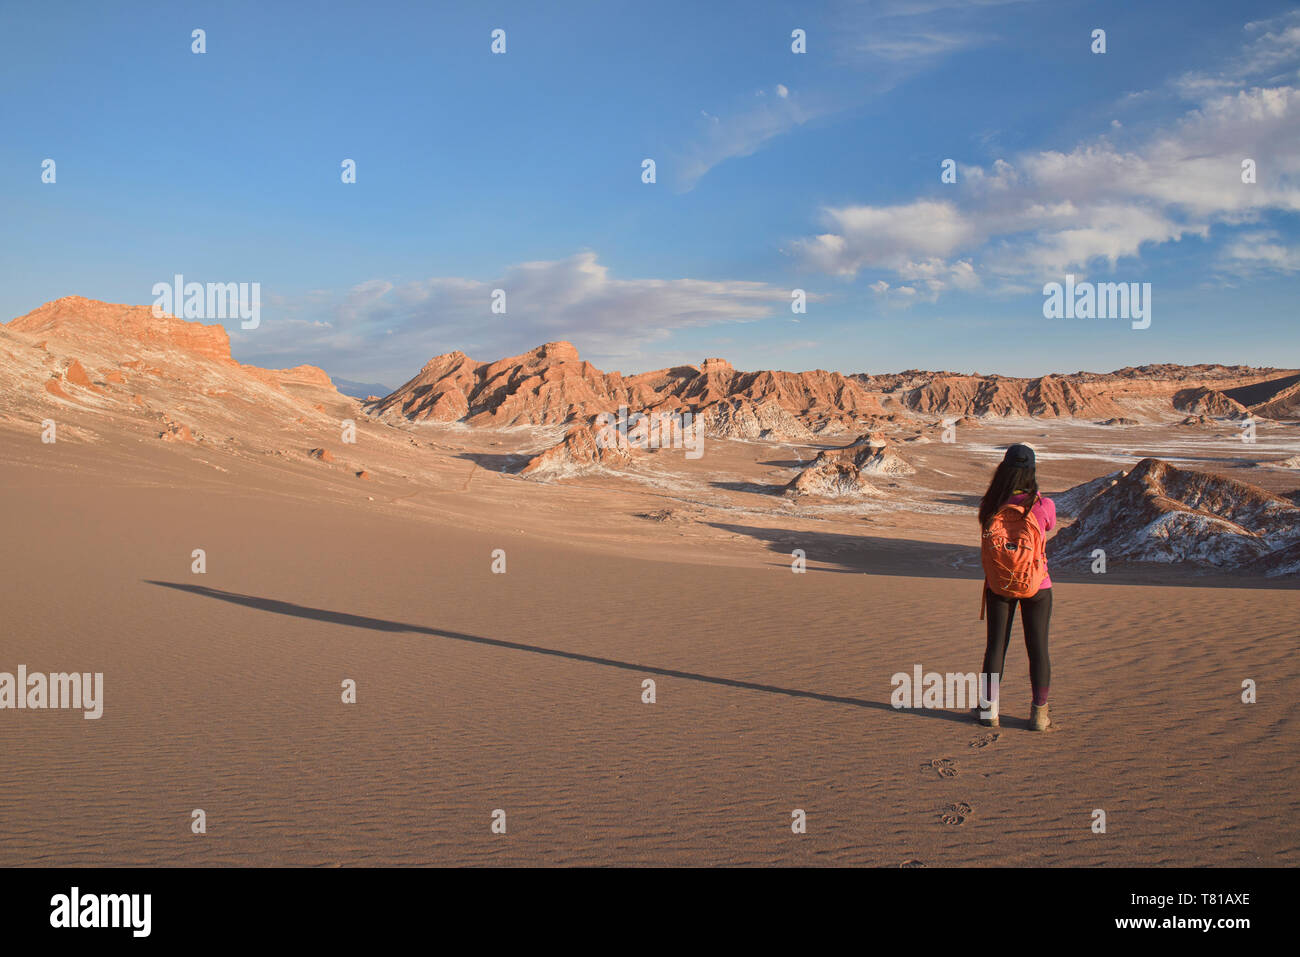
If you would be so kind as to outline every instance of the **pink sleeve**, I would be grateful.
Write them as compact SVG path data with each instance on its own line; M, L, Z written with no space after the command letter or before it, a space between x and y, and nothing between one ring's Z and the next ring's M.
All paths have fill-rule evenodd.
M1050 531L1056 526L1056 509L1054 501L1051 498L1043 497L1040 504L1044 521L1043 531Z

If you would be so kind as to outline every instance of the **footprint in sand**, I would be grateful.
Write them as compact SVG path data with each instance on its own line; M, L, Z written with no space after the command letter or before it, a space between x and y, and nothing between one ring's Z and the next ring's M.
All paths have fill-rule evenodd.
M980 735L969 743L969 747L976 749L980 749L988 747L1001 738L1001 732L1000 731Z
M936 758L920 765L921 771L935 771L939 776L946 777L954 777L959 773L955 761L949 758Z
M973 813L973 808L969 803L962 801L945 806L940 812L940 820L947 825L956 826L963 824L967 817Z

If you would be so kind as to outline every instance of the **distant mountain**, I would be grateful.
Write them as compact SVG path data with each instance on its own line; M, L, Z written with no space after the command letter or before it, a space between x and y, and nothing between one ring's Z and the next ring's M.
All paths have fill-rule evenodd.
M577 349L569 342L550 342L519 356L488 363L475 361L459 351L432 358L418 375L368 409L374 414L423 421L459 421L482 426L548 425L587 420L601 413L616 414L623 405L632 411L705 412L711 430L733 432L798 430L845 431L884 412L878 400L849 376L821 370L795 373L780 371L739 372L723 359L705 359L699 368L687 365L629 376L617 372L605 373L579 357Z
M352 397L364 399L374 396L384 397L390 394L393 390L387 385L375 383L364 383L337 377L332 377L335 386L340 393Z
M381 384L329 378L321 369L262 370L233 361L224 327L154 315L149 306L116 305L66 296L0 327L35 344L43 340L67 343L53 383L42 387L52 396L91 373L122 378L146 366L160 370L171 361L197 362L230 382L205 386L207 398L222 390L252 402L234 382L258 380L283 396L295 390L323 390L325 397L377 398L362 405L368 414L390 421L461 422L471 426L589 425L599 413L640 412L700 414L707 432L716 437L796 440L839 434L856 434L903 420L1020 417L1060 417L1113 422L1172 422L1180 412L1187 418L1300 418L1300 373L1294 370L1215 365L1151 365L1102 374L1084 372L1031 378L912 370L878 376L823 371L738 370L720 357L629 376L600 370L580 357L575 345L561 341L547 343L520 355L483 363L457 351L431 358L417 375L394 391ZM19 363L39 379L56 357L30 354ZM81 369L67 364L81 352Z
M1066 417L1118 424L1168 420L1179 410L1224 417L1251 414L1288 418L1300 416L1300 376L1285 370L1213 365L1189 366L1155 365L1103 374L1085 372L1032 378L914 371L885 375L843 375L835 372L737 371L725 359L707 358L699 366L683 365L629 376L601 370L581 358L574 344L550 342L522 355L480 363L459 351L433 357L412 380L367 407L370 413L390 418L489 426L588 424L597 413L615 413L623 405L635 412L701 413L711 435L744 438L796 438L808 432L818 435L859 431L910 413L926 417Z

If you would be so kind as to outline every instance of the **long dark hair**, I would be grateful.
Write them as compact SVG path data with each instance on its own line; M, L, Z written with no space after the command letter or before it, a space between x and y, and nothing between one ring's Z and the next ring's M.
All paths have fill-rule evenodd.
M1035 467L1018 466L1004 462L999 464L988 487L980 503L978 515L981 528L985 528L998 510L1014 495L1022 492L1028 494L1022 505L1030 509L1039 497Z

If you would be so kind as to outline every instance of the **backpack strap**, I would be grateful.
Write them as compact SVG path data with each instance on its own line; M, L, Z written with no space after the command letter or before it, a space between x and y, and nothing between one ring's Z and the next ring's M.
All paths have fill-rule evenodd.
M979 620L984 620L985 616L987 593L987 582L982 583Z

